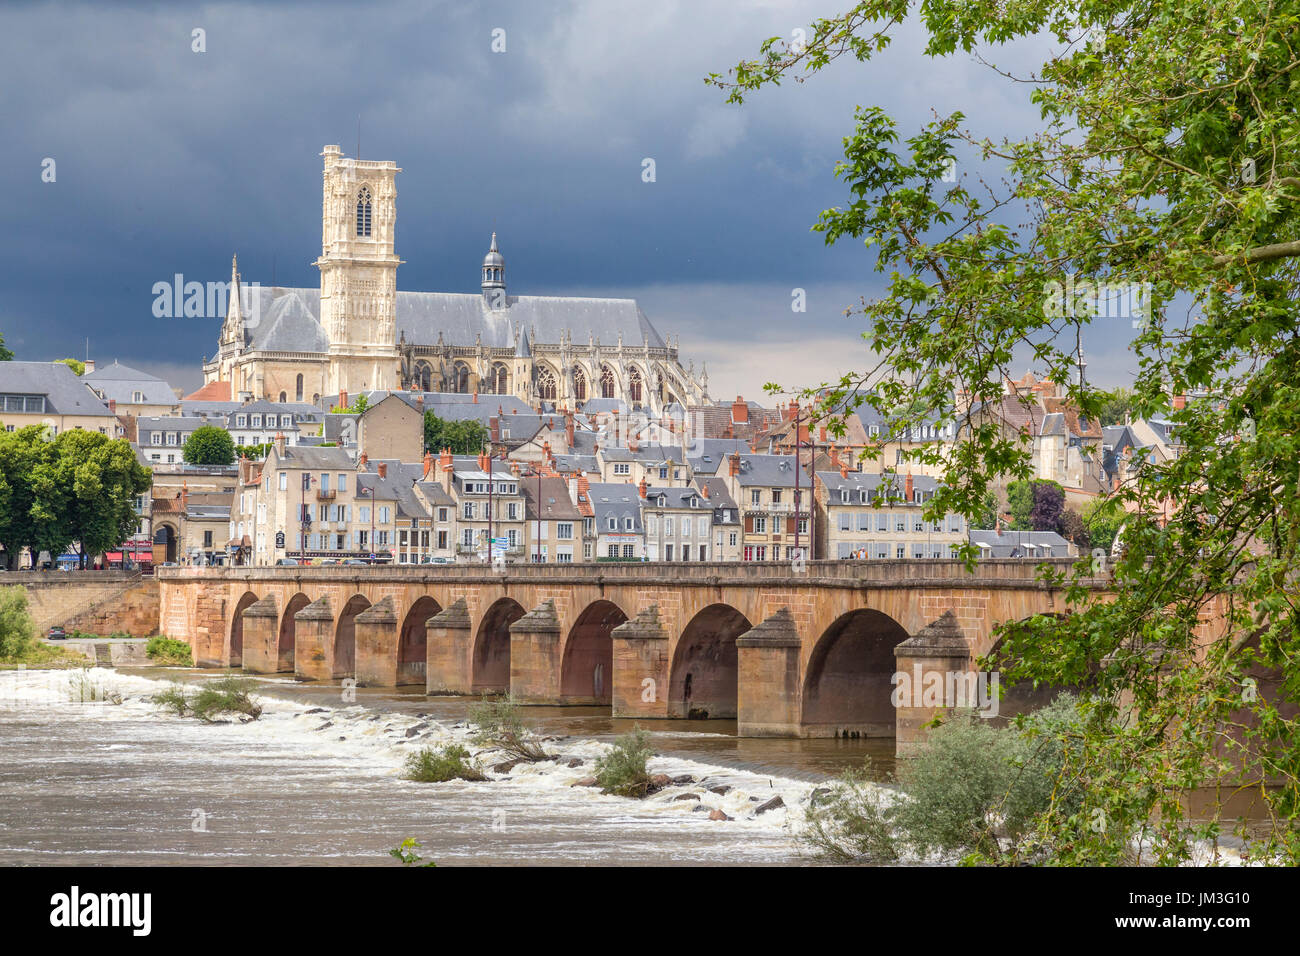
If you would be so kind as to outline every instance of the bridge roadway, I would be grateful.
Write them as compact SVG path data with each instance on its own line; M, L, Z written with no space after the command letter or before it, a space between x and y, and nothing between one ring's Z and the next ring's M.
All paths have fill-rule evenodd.
M526 703L610 705L614 716L736 718L741 736L896 736L902 749L936 708L891 704L894 673L969 672L992 645L993 629L999 622L1064 611L1063 594L1039 581L1037 560L981 560L972 574L961 562L936 560L811 561L798 573L785 563L511 565L498 571L488 566L160 568L160 632L189 642L198 665L240 668L253 673L294 673L300 680L354 680L370 686L424 685L431 696L510 692Z

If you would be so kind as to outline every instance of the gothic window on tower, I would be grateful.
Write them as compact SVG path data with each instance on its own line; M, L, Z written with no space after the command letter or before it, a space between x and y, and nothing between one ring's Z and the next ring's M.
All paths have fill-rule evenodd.
M629 385L630 399L635 405L639 405L642 401L642 379L640 371L634 367L630 370L629 377Z
M611 398L615 397L615 381L613 371L607 366L602 368L600 384L602 398Z
M362 186L358 194L356 209L356 233L358 237L370 237L372 233L372 204L371 193L368 186Z
M575 397L578 402L585 402L587 398L587 384L584 372L580 366L575 366L573 372Z
M492 373L493 383L493 392L498 395L505 394L507 390L507 371L505 365L499 363L494 365Z
M552 401L556 400L556 381L552 372L547 368L543 367L538 371L537 380L538 394L541 399L547 401Z
M453 371L454 379L453 383L455 392L461 393L465 393L469 392L469 371L468 366L463 363L456 363Z
M296 376L295 401L300 403L303 401L304 393L304 376L300 373Z

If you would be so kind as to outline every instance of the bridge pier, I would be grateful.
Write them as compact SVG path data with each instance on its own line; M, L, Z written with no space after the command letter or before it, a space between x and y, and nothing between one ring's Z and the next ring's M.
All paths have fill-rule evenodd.
M295 676L301 680L332 680L333 671L334 617L328 595L324 595L295 614Z
M426 693L433 696L466 695L473 693L473 630L465 599L459 598L442 611L426 620Z
M555 610L554 601L549 599L510 625L510 693L522 703L535 704L558 704L562 702L560 690L561 654L561 628Z
M744 737L797 737L801 735L801 709L800 640L789 607L782 608L736 639L739 673L737 691L737 734Z
M634 717L663 718L668 716L669 665L668 660L668 635L661 624L657 605L651 605L635 617L613 629L611 633L613 645L612 701L611 712L613 717Z
M251 673L276 673L281 670L278 652L278 609L273 595L267 595L246 608L242 613L243 631L242 668Z
M905 756L915 752L929 735L925 725L941 712L950 712L955 708L943 705L959 699L948 690L964 686L970 670L971 659L968 644L952 610L947 610L941 617L894 647L896 663L895 689L892 695L896 710L895 737L896 755Z
M398 678L398 647L399 635L392 597L386 596L355 617L355 676L358 686L396 687Z

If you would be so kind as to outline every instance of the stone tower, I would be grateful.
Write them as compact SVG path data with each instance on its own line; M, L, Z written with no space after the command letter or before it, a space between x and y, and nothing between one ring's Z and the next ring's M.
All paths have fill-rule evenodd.
M395 319L396 307L396 271L401 262L394 251L395 219L395 176L402 170L390 161L366 161L344 158L338 145L327 145L321 154L324 158L321 256L314 263L321 271L320 320L329 341L328 389L335 395L344 390L353 395L367 389L392 389L398 386L399 362Z

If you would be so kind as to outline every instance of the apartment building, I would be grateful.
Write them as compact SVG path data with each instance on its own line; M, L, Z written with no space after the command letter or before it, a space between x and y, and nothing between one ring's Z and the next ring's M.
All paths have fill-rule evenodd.
M926 476L852 472L843 464L840 471L817 472L817 557L837 559L949 558L966 540L967 526L960 514L949 514L936 522L924 518L925 507L940 486L936 479Z
M709 561L711 556L713 505L696 487L661 487L649 486L643 481L639 487L645 542L646 561L674 562Z

